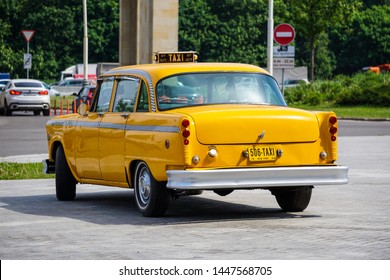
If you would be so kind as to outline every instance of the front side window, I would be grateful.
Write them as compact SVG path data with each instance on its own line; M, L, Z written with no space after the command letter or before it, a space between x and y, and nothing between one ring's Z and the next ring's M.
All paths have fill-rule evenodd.
M103 80L100 85L96 93L96 98L94 99L94 103L92 104L91 111L94 112L108 112L110 105L111 96L114 83L114 79L112 78L108 78L104 80Z
M282 96L275 80L270 76L259 73L222 72L220 73L195 73L172 76L162 80L156 86L157 103L160 110L164 110L188 106L192 106L202 104L251 104L272 105L287 106Z

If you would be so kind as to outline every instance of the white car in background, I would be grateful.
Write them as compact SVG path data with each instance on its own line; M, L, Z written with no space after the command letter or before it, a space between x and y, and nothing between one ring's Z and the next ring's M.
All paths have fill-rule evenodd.
M282 86L285 88L289 88L298 86L300 84L309 84L309 81L306 79L288 79L287 81L286 79L280 87L282 88Z
M45 88L45 87L41 81L32 79L13 79L7 84L3 90L0 95L0 114L3 113L7 116L11 116L13 111L33 111L34 115L38 115L42 112L44 116L50 116L50 101L49 90Z
M46 84L48 83L42 82L45 88L49 91L49 95L52 96L60 96L60 95L59 91L55 89L50 85Z
M10 80L11 79L0 79L0 91L2 91Z

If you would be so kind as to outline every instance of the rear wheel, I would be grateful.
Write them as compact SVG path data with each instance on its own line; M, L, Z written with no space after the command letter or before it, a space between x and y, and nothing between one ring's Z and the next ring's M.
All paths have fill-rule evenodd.
M270 190L275 197L279 205L284 211L289 212L300 212L306 209L310 201L312 192L312 186L302 186L304 187L299 187L291 189L292 188L279 188Z
M36 116L40 115L40 111L32 111L34 112L34 116Z
M50 114L50 109L44 109L43 112L43 116L49 116Z
M8 106L6 102L5 101L4 110L4 115L7 116L12 116L12 111L9 106Z
M233 192L235 190L231 189L217 189L219 190L214 190L214 194L215 193L221 196L226 196Z
M76 184L77 182L72 173L67 163L63 148L61 145L56 152L56 160L55 169L56 179L55 177L56 185L56 195L58 200L65 201L70 200L74 200L76 193Z
M146 217L155 217L162 216L165 212L168 207L170 196L169 192L164 183L159 182L154 179L146 163L144 162L139 162L135 168L134 179L134 189L136 204L139 211Z

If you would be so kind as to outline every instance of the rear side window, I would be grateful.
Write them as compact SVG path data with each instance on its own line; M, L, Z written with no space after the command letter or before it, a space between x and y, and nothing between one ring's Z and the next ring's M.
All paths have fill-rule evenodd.
M134 112L135 101L139 86L139 79L131 77L123 77L117 80L117 84L114 103L113 112Z
M148 112L149 110L149 97L146 85L144 81L142 81L137 107L137 112Z

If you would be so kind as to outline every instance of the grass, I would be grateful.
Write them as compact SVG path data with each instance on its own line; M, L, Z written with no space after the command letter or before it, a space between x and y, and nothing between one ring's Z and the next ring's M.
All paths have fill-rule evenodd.
M64 109L67 109L68 105L71 110L72 106L72 103L73 101L76 97L72 95L67 95L69 96L52 96L51 99L51 108L60 108L62 104L62 108Z
M305 105L295 105L290 107L294 107L307 110L311 110L316 111L314 110L325 111L331 111L335 112L338 117L343 118L369 119L375 120L378 119L386 119L390 120L390 107L385 107L363 106L337 106L324 104L319 106Z
M55 178L54 174L44 174L42 170L43 170L43 163L16 163L4 162L0 162L0 180L12 180L35 179L44 179Z

